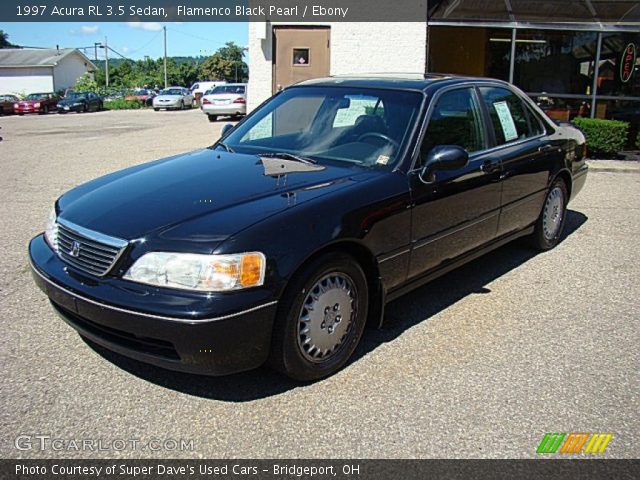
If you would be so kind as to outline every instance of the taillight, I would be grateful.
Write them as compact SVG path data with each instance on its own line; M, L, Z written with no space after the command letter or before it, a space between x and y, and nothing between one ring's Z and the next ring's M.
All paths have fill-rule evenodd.
M207 98L203 98L202 104L204 105L205 104L211 104L211 103Z
M243 97L238 97L232 102L235 104L246 104L246 99Z

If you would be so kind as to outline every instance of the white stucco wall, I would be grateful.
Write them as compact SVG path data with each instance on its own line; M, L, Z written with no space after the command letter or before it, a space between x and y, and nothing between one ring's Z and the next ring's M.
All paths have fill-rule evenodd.
M331 48L330 71L331 75L341 75L365 73L421 73L425 72L426 56L426 22L403 23L385 22L368 23L362 22L332 22L330 23L316 23L312 25L331 26ZM252 109L271 96L272 82L272 40L271 23L249 22L249 70L248 109Z
M88 63L81 55L73 53L62 58L54 68L54 86L56 91L75 86L77 79L88 71L90 65Z
M7 68L0 67L0 94L13 94L22 95L39 92L50 92L54 90L52 71L52 67L43 67Z

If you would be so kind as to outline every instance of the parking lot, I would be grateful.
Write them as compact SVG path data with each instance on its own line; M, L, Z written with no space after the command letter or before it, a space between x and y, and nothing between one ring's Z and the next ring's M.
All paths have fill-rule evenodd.
M228 377L210 378L174 373L139 364L86 343L56 315L31 278L26 254L28 239L43 230L46 217L56 196L79 183L127 166L211 145L225 122L209 123L199 111L157 112L148 110L0 118L0 184L4 201L0 250L0 328L3 336L0 351L0 457L181 458L314 458L536 457L535 451L545 432L606 432L614 435L603 457L640 457L640 325L640 173L591 172L584 190L570 207L566 239L553 251L538 255L519 243L508 245L388 305L384 330L368 330L353 362L335 376L311 385L294 384L265 368ZM138 448L96 451L17 449L14 442L20 435L45 435L62 440L102 439L105 445L117 439L139 439ZM151 439L193 440L193 448L156 450L146 447Z

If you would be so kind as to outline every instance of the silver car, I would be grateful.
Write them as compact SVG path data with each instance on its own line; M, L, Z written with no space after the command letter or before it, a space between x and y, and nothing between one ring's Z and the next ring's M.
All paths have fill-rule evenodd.
M161 91L158 95L153 98L153 107L155 111L159 111L161 109L176 109L193 108L194 102L194 98L190 91L186 88L180 87L170 87Z
M215 122L219 116L237 116L246 115L246 93L247 85L242 83L221 85L207 91L202 99L202 112L206 114L210 122Z

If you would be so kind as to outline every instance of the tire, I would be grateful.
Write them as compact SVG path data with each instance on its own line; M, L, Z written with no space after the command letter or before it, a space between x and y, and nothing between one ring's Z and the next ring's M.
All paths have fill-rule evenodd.
M161 109L157 108L152 109L156 112L161 111L159 110Z
M46 104L43 108L42 113L44 115L48 114L49 112L49 108Z
M295 381L314 381L333 374L345 365L358 345L365 326L368 312L368 300L367 279L361 267L353 257L342 253L330 253L313 260L292 278L281 300L274 327L269 364Z
M539 217L536 223L534 232L531 237L531 243L534 248L541 251L549 250L555 247L561 240L566 220L566 216L568 197L568 189L563 179L556 179L550 187L546 197Z
M218 117L215 115L207 115L209 122L216 122Z
M82 113L87 113L89 109L87 104L85 104L87 103L83 104L82 109Z
M179 110L183 110L185 109L185 105L184 101L181 101L179 108Z

